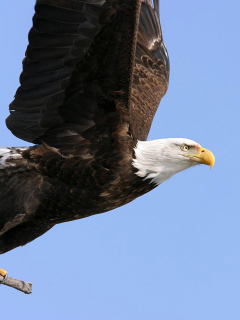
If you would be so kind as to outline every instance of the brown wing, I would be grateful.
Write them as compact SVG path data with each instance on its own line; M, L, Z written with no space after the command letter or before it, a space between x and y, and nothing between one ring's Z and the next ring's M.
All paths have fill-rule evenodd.
M96 134L98 127L112 125L112 120L116 121L115 126L122 122L127 122L134 140L139 139L146 139L155 112L162 97L167 91L169 72L169 65L168 56L162 38L159 18L150 1L128 0L37 0L33 20L33 26L29 34L29 44L23 64L23 71L20 78L21 85L17 91L14 100L10 106L11 113L6 122L9 129L19 138L35 143L45 142L52 146L61 147L74 144L83 139L94 126Z
M167 91L168 87L169 75L170 68L168 55L162 36L161 28L158 13L159 1L154 1L156 9L153 9L150 1L142 2L138 31L134 70L132 88L131 103L130 101L131 111L131 127L135 138L139 140L146 140L152 123L153 118L161 100Z

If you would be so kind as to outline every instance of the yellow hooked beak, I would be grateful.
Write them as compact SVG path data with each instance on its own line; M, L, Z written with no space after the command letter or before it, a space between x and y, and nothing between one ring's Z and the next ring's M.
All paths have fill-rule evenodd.
M198 162L202 164L205 164L210 166L210 169L212 169L215 163L215 158L213 153L209 150L202 147L199 147L196 153L193 153L185 154L186 157L190 157L192 161L194 161Z

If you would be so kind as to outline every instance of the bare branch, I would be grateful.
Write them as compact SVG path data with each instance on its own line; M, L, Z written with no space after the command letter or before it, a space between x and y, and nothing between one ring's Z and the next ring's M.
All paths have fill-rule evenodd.
M6 278L0 275L0 284L8 286L20 291L24 292L26 294L30 294L32 291L32 283L25 282L20 280L14 279L10 277L6 277Z

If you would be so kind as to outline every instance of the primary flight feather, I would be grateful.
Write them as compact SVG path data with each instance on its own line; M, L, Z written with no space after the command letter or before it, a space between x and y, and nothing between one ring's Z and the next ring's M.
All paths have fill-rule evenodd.
M26 148L0 147L0 253L4 253L14 248L25 244L40 236L57 224L108 211L123 205L151 190L176 173L200 163L214 166L214 155L192 140L175 138L146 141L152 121L161 99L167 91L169 78L169 58L162 36L159 18L158 1L140 0L37 0L33 20L33 26L29 33L29 43L23 63L23 71L20 78L21 85L17 90L14 101L10 105L10 115L5 122L15 136L36 145Z

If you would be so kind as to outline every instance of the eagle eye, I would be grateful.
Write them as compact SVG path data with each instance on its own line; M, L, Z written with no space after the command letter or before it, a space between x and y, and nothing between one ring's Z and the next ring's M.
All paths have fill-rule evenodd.
M190 148L186 145L184 145L180 148L184 151L188 151L189 149Z

